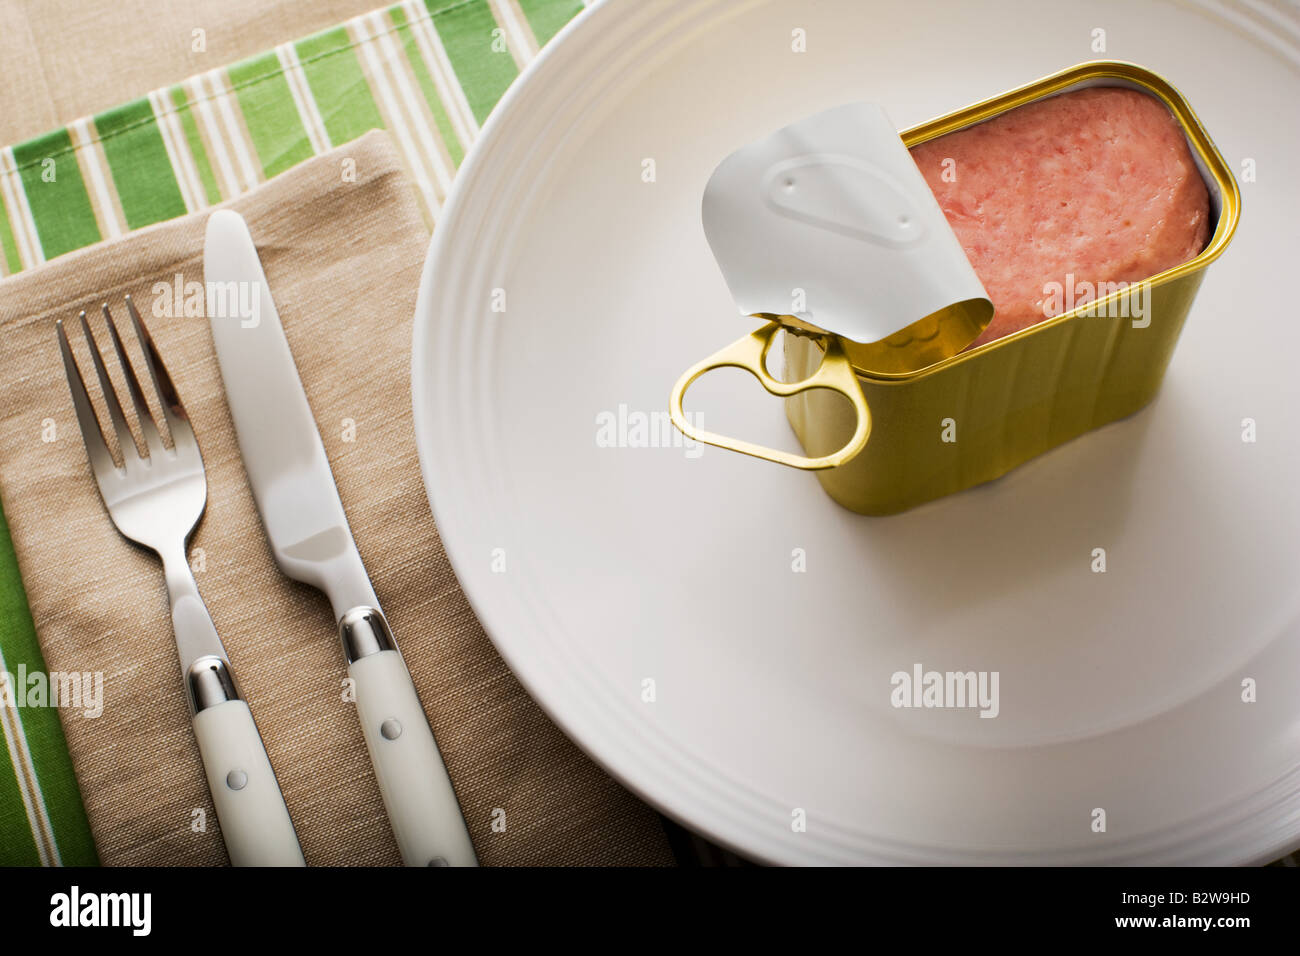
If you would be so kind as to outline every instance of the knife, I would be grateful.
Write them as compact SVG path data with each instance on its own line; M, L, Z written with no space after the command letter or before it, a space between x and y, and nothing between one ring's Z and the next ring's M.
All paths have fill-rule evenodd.
M204 256L209 318L224 386L246 472L276 562L285 575L317 587L330 599L355 692L358 716L388 816L406 866L477 866L477 859L449 777L410 676L384 616L354 542L332 473L246 221L233 210L218 210L207 221Z

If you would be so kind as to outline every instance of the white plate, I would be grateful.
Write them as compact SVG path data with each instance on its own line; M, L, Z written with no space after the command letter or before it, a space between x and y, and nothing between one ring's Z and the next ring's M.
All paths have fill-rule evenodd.
M421 461L443 540L473 606L510 666L560 726L622 782L686 824L755 859L786 863L1228 863L1266 860L1300 844L1300 329L1295 309L1300 24L1281 4L1068 3L772 2L627 0L590 9L505 97L460 175L427 259L414 331L413 399ZM1047 454L998 481L891 518L867 519L838 508L808 475L710 448L693 457L680 447L601 447L600 414L663 412L678 373L754 324L736 313L703 238L698 203L709 172L732 148L803 115L858 98L881 102L901 128L1089 58L1135 60L1169 77L1187 96L1235 170L1253 158L1258 181L1242 183L1244 212L1234 244L1208 272L1157 402L1142 412ZM919 663L937 671L998 671L1001 714L891 707L891 675ZM792 442L777 400L723 378L701 392L708 428L745 427L756 440ZM1092 572L1093 549L1106 548L1107 572ZM1242 419L1255 419L1258 441L1242 442ZM1258 702L1242 702L1243 680L1256 681ZM791 51L793 31L804 30L807 52ZM1106 832L1093 832L1094 809L1106 810ZM1096 28L1106 30L1105 53L1092 50Z

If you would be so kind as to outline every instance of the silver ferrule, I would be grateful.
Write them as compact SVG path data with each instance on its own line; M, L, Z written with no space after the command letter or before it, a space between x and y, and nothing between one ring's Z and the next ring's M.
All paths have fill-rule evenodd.
M231 700L241 699L228 663L220 657L208 656L197 659L190 667L186 675L186 686L192 713L196 714L203 710Z
M351 609L343 614L339 621L339 631L344 653L349 664L364 657L387 650L396 650L396 645L386 620L378 608L362 606Z

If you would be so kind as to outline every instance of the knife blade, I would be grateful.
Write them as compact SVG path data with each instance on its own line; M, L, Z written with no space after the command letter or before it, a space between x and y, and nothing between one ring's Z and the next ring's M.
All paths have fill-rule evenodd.
M357 550L323 445L272 297L253 239L243 218L232 210L218 210L207 219L204 263L209 319L227 399L252 492L277 565L288 576L319 588L331 602L355 691L358 716L394 834L406 866L474 866L478 863L461 811L431 729Z

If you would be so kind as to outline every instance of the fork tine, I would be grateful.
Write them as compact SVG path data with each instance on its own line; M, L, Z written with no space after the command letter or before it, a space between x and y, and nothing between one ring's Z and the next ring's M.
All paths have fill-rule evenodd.
M56 322L57 334L66 374L79 426L95 478L100 480L109 473L119 473L105 440L78 366L73 355L62 320Z
M124 414L87 319L86 313L82 311L79 317L83 332L88 344L106 405L114 428L123 462L128 471L132 469L132 461L138 462L140 457L134 438L129 429Z
M128 359L115 323L107 304L103 304L102 310L119 363L123 371L134 408L142 432L151 455L163 453L162 440L131 363Z
M135 333L142 350L174 445L178 451L184 446L198 447L184 407L151 336L144 324L131 296L127 294L125 299Z

